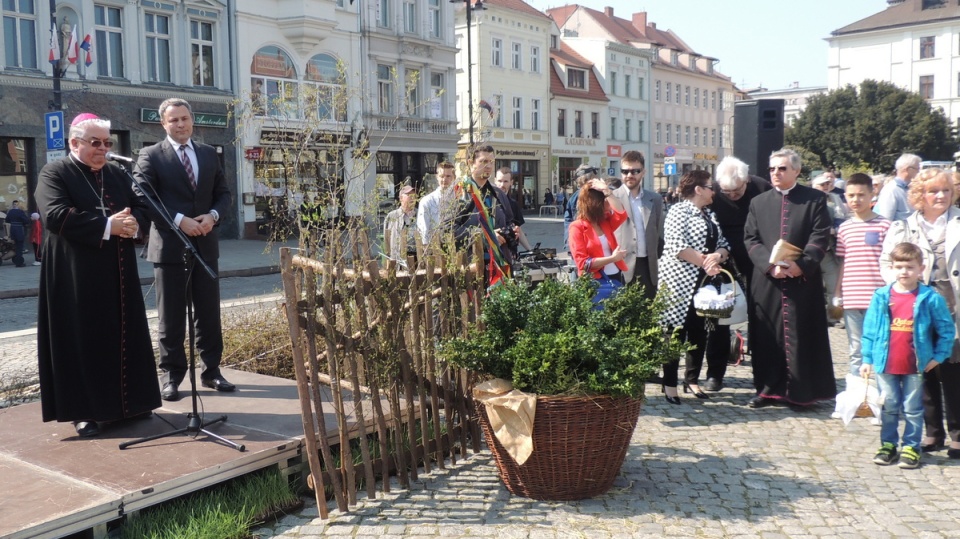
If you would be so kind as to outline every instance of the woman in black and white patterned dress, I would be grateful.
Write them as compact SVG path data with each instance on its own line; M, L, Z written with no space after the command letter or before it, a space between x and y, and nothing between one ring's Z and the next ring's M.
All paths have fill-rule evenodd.
M717 275L723 262L729 257L729 245L721 232L714 213L705 207L713 201L715 187L709 172L701 170L687 172L681 179L678 188L681 201L670 207L665 220L665 247L660 262L660 287L668 290L668 307L662 315L661 324L669 331L680 328L677 338L685 339L694 348L686 353L686 366L683 385L685 392L692 392L696 397L704 399L709 397L700 390L698 381L703 361L707 334L704 319L697 315L693 306L693 297L700 281L707 275ZM664 365L663 388L667 401L674 405L680 403L677 391L679 357Z

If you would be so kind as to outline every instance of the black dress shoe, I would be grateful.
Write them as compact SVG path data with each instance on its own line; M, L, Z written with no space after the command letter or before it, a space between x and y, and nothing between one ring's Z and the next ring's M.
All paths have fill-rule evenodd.
M236 387L235 385L227 381L221 374L217 376L209 379L201 379L201 384L206 387L214 389L220 392L231 392L235 391Z
M723 387L722 382L715 378L708 378L702 386L703 390L714 392L720 391Z
M943 441L935 441L932 443L921 444L921 450L925 453L938 451L943 449L946 447Z
M161 398L166 401L178 401L180 398L178 388L178 384L173 382L166 382L161 391Z
M960 459L960 449L950 448L947 450L947 454L948 458L953 459Z
M94 421L75 421L73 423L77 433L81 437L87 438L96 436L100 434L100 430L98 424Z
M758 395L748 401L747 406L754 409L772 406L778 403L776 399L763 397Z

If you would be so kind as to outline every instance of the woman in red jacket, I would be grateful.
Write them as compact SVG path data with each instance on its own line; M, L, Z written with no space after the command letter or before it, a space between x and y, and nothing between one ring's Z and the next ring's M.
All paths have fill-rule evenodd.
M593 301L598 304L611 295L624 284L623 272L628 268L624 260L626 250L618 246L614 232L628 217L619 201L611 195L611 191L603 180L593 178L581 188L577 203L578 214L576 220L569 227L569 244L579 275L583 276L589 272L598 282L598 289Z

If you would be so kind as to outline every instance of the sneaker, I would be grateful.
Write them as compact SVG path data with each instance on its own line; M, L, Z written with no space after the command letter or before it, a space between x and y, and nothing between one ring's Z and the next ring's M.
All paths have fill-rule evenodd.
M885 466L893 464L897 459L897 449L895 445L885 441L872 460L876 464Z
M36 261L31 264L34 266L41 266L41 262L37 261Z
M908 446L903 448L902 453L901 451L898 467L906 469L912 469L920 467L920 454L912 447Z

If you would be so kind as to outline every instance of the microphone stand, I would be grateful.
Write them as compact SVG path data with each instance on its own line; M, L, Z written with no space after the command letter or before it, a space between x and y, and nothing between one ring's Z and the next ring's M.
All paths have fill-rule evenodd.
M186 433L196 435L202 433L223 443L241 452L245 452L245 445L236 443L209 431L205 427L226 421L228 416L222 415L215 419L203 422L198 412L198 397L195 368L196 360L194 319L192 285L192 279L195 263L199 263L202 268L213 280L217 280L218 276L200 255L191 241L175 224L173 219L165 209L150 185L150 192L125 166L119 166L136 187L154 211L182 242L185 249L183 255L186 275L185 300L187 306L189 345L189 361L188 370L191 389L192 411L187 415L188 421L186 427L121 443L118 448L122 450L131 446L158 439Z

